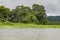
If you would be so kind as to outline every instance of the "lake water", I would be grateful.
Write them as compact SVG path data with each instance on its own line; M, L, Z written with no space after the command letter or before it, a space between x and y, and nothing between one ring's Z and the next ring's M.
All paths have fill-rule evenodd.
M55 28L57 29L50 28L44 29L34 29L36 28L32 29L34 28L23 29L19 29L7 28L9 29L5 28L4 29L0 29L0 40L60 40L60 29Z

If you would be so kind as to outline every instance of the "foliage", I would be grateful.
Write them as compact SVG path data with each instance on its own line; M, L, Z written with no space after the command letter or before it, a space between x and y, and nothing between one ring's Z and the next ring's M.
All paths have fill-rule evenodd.
M9 16L10 12L10 9L3 6L0 6L0 22L3 22L8 21Z
M33 7L32 9L35 13L36 17L38 20L40 24L46 24L47 23L46 18L47 16L45 12L46 11L43 5L33 4L32 8Z
M11 23L7 24L6 22L4 23L0 23L0 28L39 28L37 29L44 28L60 28L60 25L40 25L34 24L30 24L18 23L13 23L9 24Z
M47 23L46 16L47 18L45 11L45 9L43 5L33 4L32 9L29 7L23 5L19 6L17 6L14 10L13 8L11 12L10 9L3 6L0 6L0 18L1 20L0 21L3 22L10 21L8 22L12 22L16 23L14 22L21 23L29 23L42 24L46 24Z

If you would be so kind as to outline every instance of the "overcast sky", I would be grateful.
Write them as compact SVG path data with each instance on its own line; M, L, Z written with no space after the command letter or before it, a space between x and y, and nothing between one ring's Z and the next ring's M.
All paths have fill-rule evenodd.
M30 6L30 7L34 4L44 5L46 10L47 15L50 16L48 15L52 16L53 14L53 16L57 15L60 16L60 0L0 0L0 5L6 6L7 7L11 9L15 8L16 6L21 5Z

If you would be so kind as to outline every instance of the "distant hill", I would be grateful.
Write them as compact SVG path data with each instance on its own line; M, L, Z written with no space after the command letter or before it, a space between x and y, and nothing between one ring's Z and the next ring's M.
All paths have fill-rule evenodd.
M60 24L60 16L47 16L48 23L51 23Z

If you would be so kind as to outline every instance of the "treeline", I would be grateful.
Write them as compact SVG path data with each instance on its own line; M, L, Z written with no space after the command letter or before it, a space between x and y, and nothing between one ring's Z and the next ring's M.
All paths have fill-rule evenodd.
M12 22L16 23L14 22L20 23L18 22L23 23L29 23L42 24L47 24L47 21L46 16L47 18L45 7L42 5L34 4L33 3L32 8L25 6L24 5L18 6L14 9L13 8L11 12L10 9L3 6L0 6L0 22L4 22L9 21L7 22Z
M52 25L50 24L56 25L60 25L60 16L47 16L47 17L48 24Z

